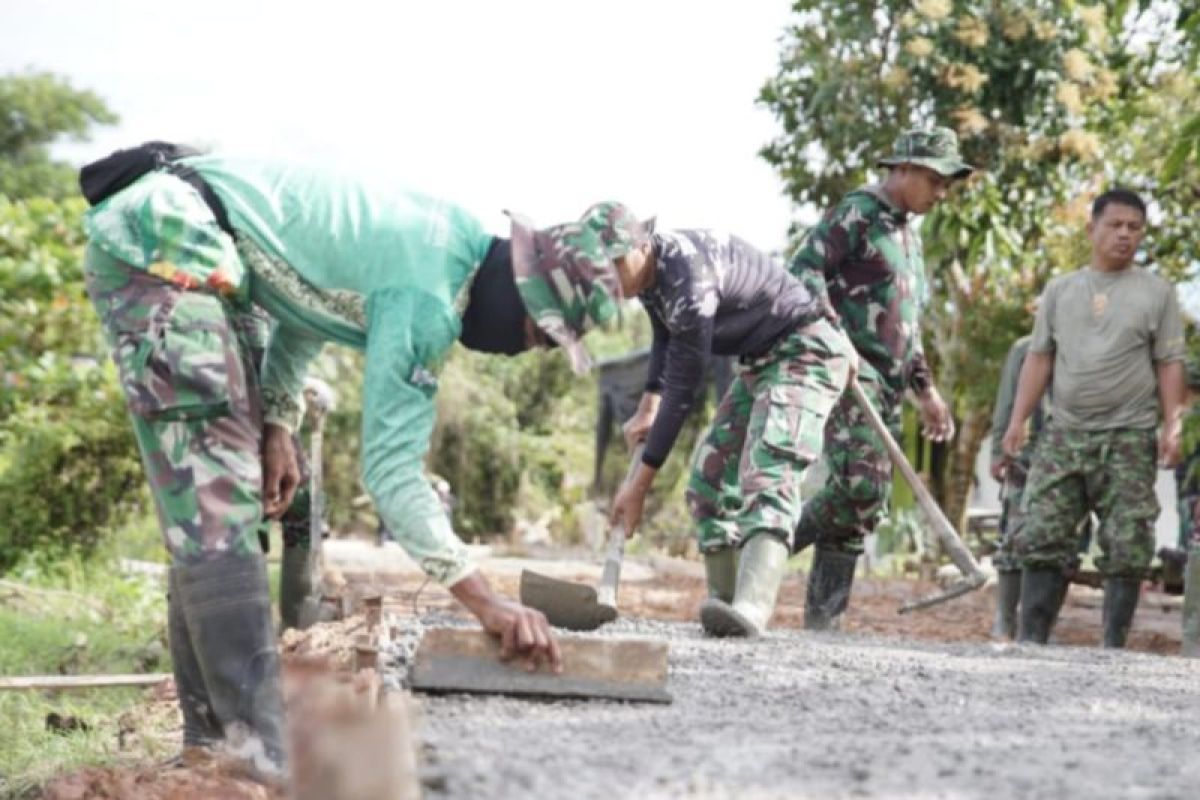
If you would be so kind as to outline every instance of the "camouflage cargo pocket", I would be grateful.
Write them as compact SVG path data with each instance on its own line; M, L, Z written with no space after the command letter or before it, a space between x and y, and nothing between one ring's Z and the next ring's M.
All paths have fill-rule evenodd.
M116 322L114 356L131 411L144 418L165 421L201 420L229 415L234 385L244 382L237 343L220 300L213 296L196 292L171 291L143 322L128 329Z
M801 459L810 460L819 454L822 441L824 419L805 408L803 387L795 385L776 385L768 389L765 407L766 416L762 430L762 444L770 450L791 460Z

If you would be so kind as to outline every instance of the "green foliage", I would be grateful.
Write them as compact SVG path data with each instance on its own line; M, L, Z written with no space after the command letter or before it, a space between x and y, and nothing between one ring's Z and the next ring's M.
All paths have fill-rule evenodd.
M0 528L0 574L12 566L22 555L35 552L50 560L71 551L90 552L109 529L145 507L144 476L131 434L120 389L109 366L84 365L75 367L63 360L49 358L24 370L23 374L35 391L17 400L0 425L0 507L5 508L5 525Z
M85 141L94 125L115 123L119 119L94 92L76 89L66 80L50 73L29 71L0 77L0 160L4 167L0 172L0 194L15 198L39 196L60 199L77 196L76 169L50 158L49 146L63 136Z

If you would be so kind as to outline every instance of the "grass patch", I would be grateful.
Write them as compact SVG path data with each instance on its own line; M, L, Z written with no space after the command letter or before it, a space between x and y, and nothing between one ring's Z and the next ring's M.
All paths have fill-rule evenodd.
M165 589L161 579L144 575L122 575L118 558L144 558L153 554L147 544L147 530L158 532L152 520L139 522L120 532L102 553L85 560L81 556L47 564L31 560L4 575L0 591L0 675L169 672L170 668L165 629ZM148 712L143 689L115 688L68 692L16 691L0 693L0 798L32 797L49 776L83 766L167 757L177 745L170 734L177 724L174 713ZM57 732L47 729L47 716L74 717L88 729Z

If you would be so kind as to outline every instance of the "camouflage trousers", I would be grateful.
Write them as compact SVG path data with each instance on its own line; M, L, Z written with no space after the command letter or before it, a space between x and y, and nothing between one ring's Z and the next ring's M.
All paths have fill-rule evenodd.
M839 330L823 319L790 333L763 356L745 363L718 406L713 422L695 454L687 494L688 507L696 525L702 553L740 545L759 534L769 533L788 543L801 511L801 484L807 467L820 457L826 420L846 385L849 372L849 342Z
M260 551L259 534L263 527L261 449L262 418L254 366L238 336L234 318L238 312L213 294L187 290L114 259L92 245L86 253L85 272L88 292L102 322L123 389L166 544L177 567L198 564L215 553L234 552L246 555Z
M1096 565L1108 577L1139 577L1151 562L1155 548L1154 524L1160 509L1155 492L1157 461L1157 438L1154 429L1117 429L1101 431L1068 430L1051 425L1040 434L1031 465L1022 508L1027 520L1015 538L1015 548L1021 567L1039 569L1068 568L1078 549L1077 527L1081 517L1093 510L1100 521L1097 537L1102 554Z
M825 432L824 457L828 472L826 483L806 505L795 535L796 551L817 542L825 549L860 554L863 548L863 537L872 531L886 512L891 493L892 465L883 441L871 428L864 412L852 394L847 393L840 400L832 414ZM900 438L901 395L883 384L873 371L868 371L864 366L859 382L875 409L896 438Z
M1016 555L1014 543L1017 532L1023 527L1025 517L1021 507L1025 491L1030 463L1027 454L1023 452L1020 457L1009 463L1004 477L1002 506L999 526L1000 530L1000 545L993 557L994 567L1000 571L1015 571L1021 569Z

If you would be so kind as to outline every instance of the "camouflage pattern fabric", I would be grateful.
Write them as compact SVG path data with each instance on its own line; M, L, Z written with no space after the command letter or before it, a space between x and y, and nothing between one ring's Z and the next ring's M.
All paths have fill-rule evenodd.
M1160 509L1154 489L1157 465L1157 439L1155 429L1118 429L1094 431L1061 428L1052 420L1038 441L1027 482L1022 509L1027 519L1015 538L1015 550L1023 568L1043 569L1068 567L1077 549L1076 523L1090 510L1099 517L1098 542L1103 555L1095 562L1102 573L1114 577L1141 577L1154 555L1155 539L1154 524Z
M232 323L227 303L214 294L189 290L108 256L93 245L87 251L85 270L88 292L102 322L118 370L167 547L176 566L196 565L212 554L231 551L247 555L259 552L259 533L263 525L260 456L262 421L254 369Z
M863 548L863 537L872 531L887 511L892 485L892 464L885 445L871 427L863 410L854 397L848 393L839 400L825 430L824 457L828 472L826 483L806 504L795 533L794 547L797 552L810 544L819 543L824 549L860 554ZM900 438L901 395L875 379L860 373L858 380L873 406L896 438Z
M1177 493L1177 509L1179 520L1178 547L1186 551L1197 538L1197 514L1200 503L1200 482L1195 475L1200 468L1200 448L1186 455L1183 461L1175 470L1175 482Z
M742 544L757 534L768 533L788 542L801 512L801 484L807 467L820 457L826 421L846 386L849 369L846 338L827 320L816 321L786 336L762 357L746 362L720 404L714 420L695 455L687 495L688 506L697 528L702 553Z
M300 475L300 481L291 504L280 518L283 546L309 548L311 535L311 514L312 500L308 454L297 429L291 436ZM254 367L256 376L261 380L267 345L272 324L271 318L257 306L251 306L247 311L233 311L232 318L234 327ZM269 553L269 539L265 526L261 536L263 551Z
M512 213L512 258L517 286L527 311L542 330L563 348L577 374L591 368L591 359L580 340L591 326L604 324L617 316L622 293L612 260L626 254L648 238L653 228L650 222L643 224L622 204L603 201L591 206L579 220L536 231L526 218Z
M1021 508L1027 482L1030 463L1028 446L1022 456L1009 463L1004 478L1004 492L999 527L1001 537L999 547L993 555L993 564L998 571L1016 571L1021 568L1014 549L1015 537L1024 525L1025 515Z
M879 159L877 166L896 166L904 164L912 164L932 169L947 178L965 178L973 172L974 168L963 161L959 149L958 137L953 130L943 127L937 127L930 130L913 129L902 133L895 142L892 155Z
M890 204L877 187L869 187L849 193L809 231L789 265L789 270L836 315L862 358L862 380L881 382L898 395L907 387L921 393L933 383L920 340L919 316L928 291L920 235L909 223L908 216Z

